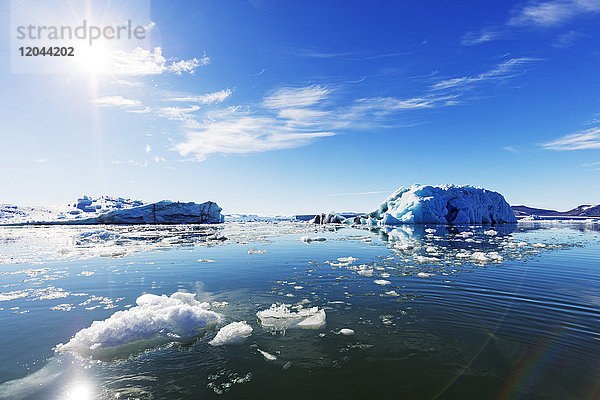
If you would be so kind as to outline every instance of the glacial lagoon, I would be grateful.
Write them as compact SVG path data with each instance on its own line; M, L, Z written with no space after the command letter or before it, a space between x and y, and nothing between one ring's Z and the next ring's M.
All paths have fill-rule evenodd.
M597 223L532 222L506 225L462 227L417 225L373 228L275 221L267 222L234 222L204 226L96 226L0 227L0 399L169 399L192 398L255 399L269 398L510 399L593 399L600 391L600 229ZM218 330L233 322L245 322L249 328L237 339L214 346ZM190 320L206 322L204 326L189 326ZM262 317L268 309L275 310L270 320ZM155 306L143 308L149 298Z

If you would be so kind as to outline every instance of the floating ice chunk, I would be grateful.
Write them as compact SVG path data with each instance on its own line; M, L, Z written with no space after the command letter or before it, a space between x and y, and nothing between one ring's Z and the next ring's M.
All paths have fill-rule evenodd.
M248 250L248 253L249 255L254 254L263 254L267 253L267 250Z
M379 285L387 285L391 284L391 282L387 280L379 279L378 280L374 280L374 284L375 283Z
M355 331L349 328L342 328L341 330L340 328L339 334L345 335L347 336L354 335Z
M416 275L419 277L428 277L435 276L435 274L431 273L420 272Z
M415 261L416 261L420 263L434 263L439 261L439 259L435 257L428 257L419 255L415 255L417 256L414 256Z
M324 310L320 310L312 316L305 319L297 324L298 327L305 329L318 329L324 325L326 319L326 315Z
M436 229L428 228L424 230L426 231L424 232L429 233L435 233L437 230Z
M220 329L215 337L209 343L210 345L215 346L219 346L229 344L233 344L242 343L248 337L252 334L253 328L244 321L240 322L233 322L225 326Z
M273 361L277 360L277 357L274 355L266 352L260 349L257 349L260 354L265 358L265 360L269 361Z
M478 262L485 262L489 261L489 259L484 252L475 252L471 254L471 259Z
M306 243L317 242L321 242L326 241L326 238L324 237L316 237L303 236L300 240Z
M210 263L215 262L215 260L209 259L198 259L197 262L203 262Z
M326 318L325 311L315 307L305 309L300 306L297 306L298 311L292 312L290 306L285 304L280 305L272 304L269 309L257 312L257 316L262 326L267 328L284 329L298 327L308 329L317 329L324 325Z
M352 263L357 260L359 259L350 256L348 257L343 257L336 259L340 262L345 263Z
M484 231L484 234L490 236L495 236L499 233L497 231L493 230L489 229L491 230L488 230Z
M104 321L94 321L90 327L80 330L67 344L60 344L56 346L56 351L67 351L77 353L84 356L102 357L103 352L114 354L121 348L126 348L130 352L167 342L172 340L191 337L199 334L204 329L217 324L220 320L220 315L208 309L211 305L195 300L195 294L176 292L169 297L165 295L160 296L149 294L142 295L136 300L137 306L124 311L118 311Z
M369 277L373 276L374 270L369 268L361 268L356 272L360 275L366 276Z

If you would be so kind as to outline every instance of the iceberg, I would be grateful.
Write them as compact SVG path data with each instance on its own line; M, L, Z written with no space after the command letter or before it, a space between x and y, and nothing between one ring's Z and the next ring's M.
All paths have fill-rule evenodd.
M375 211L352 219L354 223L371 226L406 224L452 224L456 225L516 223L517 221L513 210L500 193L467 185L462 186L454 185L442 185L436 186L415 184L409 188L400 188L388 197Z
M95 321L89 327L78 331L68 343L57 345L55 349L59 352L70 352L101 359L121 353L128 354L174 340L183 340L196 336L206 329L219 323L221 315L209 310L209 303L196 301L194 294L177 292L170 296L145 294L137 298L135 307L122 311L118 311L105 320Z
M103 224L171 224L194 223L220 223L224 220L221 214L221 208L215 203L211 201L199 204L193 202L183 203L164 200L159 202L132 208L115 210L110 212L88 220L80 220L79 223L86 223L86 221Z

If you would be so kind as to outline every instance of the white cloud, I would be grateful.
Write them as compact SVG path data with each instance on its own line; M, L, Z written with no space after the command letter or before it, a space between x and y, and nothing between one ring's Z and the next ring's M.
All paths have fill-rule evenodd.
M498 31L487 28L482 30L478 32L469 32L464 35L461 40L461 44L467 46L472 46L491 41L496 40L502 37L502 34Z
M172 120L184 120L192 118L191 113L199 110L201 107L194 105L189 107L168 107L160 108L158 112L158 116Z
M502 147L501 149L506 151L515 153L519 153L519 151L515 148L511 146L504 146L506 147Z
M151 148L150 144L146 144L145 148L145 152L147 153L151 152Z
M168 72L172 72L181 75L183 72L194 73L197 67L205 65L209 63L210 59L205 56L200 59L195 58L188 60L173 61L170 65L163 55L161 47L155 47L152 51L138 47L131 51L113 49L107 56L105 71L118 75L131 75L135 76L152 75L156 75Z
M557 37L552 45L557 48L565 48L572 47L575 43L575 41L585 35L579 32L575 31L569 31L562 34Z
M271 95L266 97L263 102L263 105L268 108L275 109L302 107L313 105L326 98L331 92L331 90L324 86L312 85L314 86L295 88L285 87L279 89Z
M567 150L596 149L600 149L600 128L596 127L581 132L563 136L553 141L541 144L544 148L552 150L558 150L562 151Z
M550 0L552 1L535 2L531 2L519 9L513 17L508 21L508 25L522 26L533 25L544 27L549 27L562 24L578 16L588 14L594 14L600 12L600 0Z
M214 153L227 153L242 154L299 147L308 144L317 138L332 136L334 132L315 132L290 129L285 123L274 118L254 116L243 113L237 117L219 121L205 123L202 129L188 132L184 141L175 145L174 149L184 156L192 155L195 161L204 161L207 155Z
M166 101L187 102L192 102L202 104L220 103L227 99L232 93L232 89L225 89L220 91L209 93L201 95L189 95L177 97L173 97L166 99Z
M132 81L128 80L119 79L114 81L113 82L113 83L126 86L138 87L142 87L145 85L141 82Z
M103 107L112 106L117 107L124 111L134 113L148 113L151 109L150 107L144 106L140 100L134 99L125 98L121 96L108 96L97 98L92 100L91 102Z
M515 76L517 67L529 64L537 60L537 59L526 57L520 57L507 60L497 65L489 71L473 76L466 76L444 80L435 84L431 88L434 90L441 90L453 88L464 87L480 82L494 80L502 80Z
M185 132L185 138L172 147L183 156L190 156L196 161L203 161L211 153L226 153L241 154L290 148L306 145L320 138L333 136L335 131L341 129L371 128L390 113L449 105L457 95L430 96L401 99L390 97L364 98L352 101L346 106L330 107L334 103L328 98L332 91L328 87L313 85L308 87L294 88L281 88L265 98L255 110L239 107L233 107L211 110L202 115L201 121L188 115L184 118L171 117L182 120L182 127Z

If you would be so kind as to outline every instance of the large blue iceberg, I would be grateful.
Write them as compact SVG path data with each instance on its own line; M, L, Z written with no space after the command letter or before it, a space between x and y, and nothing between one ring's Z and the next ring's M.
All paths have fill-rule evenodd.
M352 223L375 226L380 225L411 224L485 224L516 223L517 219L511 207L500 193L472 186L444 185L436 186L415 184L409 188L401 188L392 193L374 212L345 220L344 223Z

